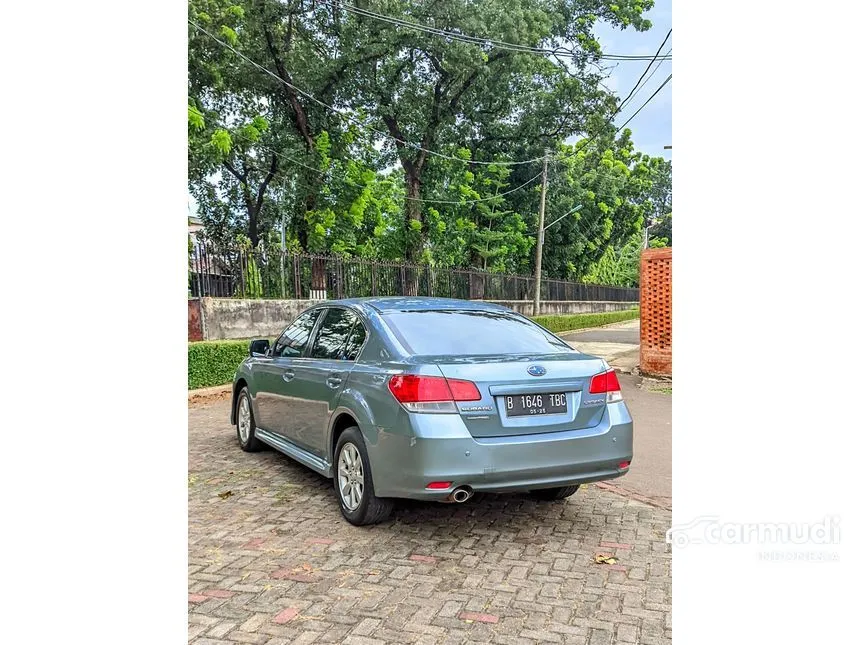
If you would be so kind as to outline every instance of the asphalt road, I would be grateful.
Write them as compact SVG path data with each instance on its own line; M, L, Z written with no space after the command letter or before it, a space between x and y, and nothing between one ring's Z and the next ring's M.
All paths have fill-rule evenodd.
M568 332L559 334L569 345L581 352L603 358L618 371L625 373L632 373L639 362L639 320L633 320L597 329Z
M596 329L577 332L570 332L563 335L564 339L573 342L598 342L621 343L634 345L638 345L640 340L639 334L640 332L637 320L635 326L628 328L616 328Z
M669 394L642 389L639 385L642 379L638 377L625 374L618 374L624 398L631 412L634 422L634 457L629 473L612 482L620 487L656 500L671 507L672 487L671 475L672 439L672 398Z
M655 500L671 508L671 417L671 394L640 388L642 378L628 374L639 362L639 321L635 320L596 329L560 334L568 343L580 351L605 358L618 372L623 394L634 420L634 459L629 473L623 477L613 481L617 486Z

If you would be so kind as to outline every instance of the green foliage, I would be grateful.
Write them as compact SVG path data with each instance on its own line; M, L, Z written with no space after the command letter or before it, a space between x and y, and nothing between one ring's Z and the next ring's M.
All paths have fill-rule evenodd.
M205 129L205 119L203 113L196 107L192 105L188 105L188 117L189 127L199 131Z
M613 312L567 315L553 315L539 316L532 318L536 323L555 333L600 326L620 322L638 319L640 315L638 307L634 309Z
M582 279L584 283L615 286L634 287L639 285L641 252L644 240L642 232L635 232L617 252L614 246L609 246L598 261Z
M219 129L212 133L210 140L210 145L223 157L227 157L232 149L232 138L227 130Z
M244 290L243 297L257 299L262 298L262 284L259 269L254 255L248 255L244 277Z
M194 389L219 385L232 382L237 366L248 356L249 348L249 341L208 341L188 343L188 389Z

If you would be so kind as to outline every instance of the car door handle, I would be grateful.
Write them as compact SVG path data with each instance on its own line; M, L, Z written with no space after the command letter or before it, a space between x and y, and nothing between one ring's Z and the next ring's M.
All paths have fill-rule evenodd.
M330 375L326 380L327 385L334 390L342 384L342 379L335 375Z
M282 376L283 380L287 382L291 381L295 376L295 372L291 369L286 369L288 370L285 370Z

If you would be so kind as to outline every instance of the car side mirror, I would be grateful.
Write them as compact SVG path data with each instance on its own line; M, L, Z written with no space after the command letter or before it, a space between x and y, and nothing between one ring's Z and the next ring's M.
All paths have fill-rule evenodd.
M255 340L252 340L249 347L249 354L253 357L261 357L267 356L270 347L270 343L268 339L259 339Z

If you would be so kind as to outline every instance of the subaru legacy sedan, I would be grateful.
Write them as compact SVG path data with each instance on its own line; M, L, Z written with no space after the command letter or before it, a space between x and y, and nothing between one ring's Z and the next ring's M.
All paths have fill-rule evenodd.
M304 311L271 346L268 340L251 341L249 357L239 366L234 381L231 417L242 449L253 453L268 445L332 480L343 516L354 525L374 524L390 516L396 497L462 503L478 492L527 492L539 500L561 500L575 493L581 484L619 477L628 471L632 458L632 420L621 393L617 376L604 360L578 352L549 331L509 309L488 303L424 297L394 297L330 301Z

